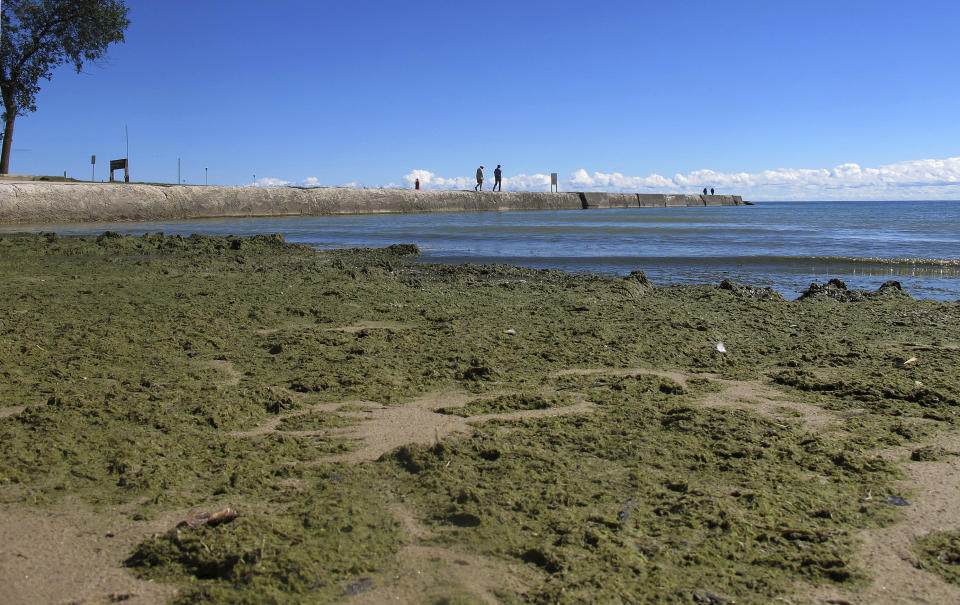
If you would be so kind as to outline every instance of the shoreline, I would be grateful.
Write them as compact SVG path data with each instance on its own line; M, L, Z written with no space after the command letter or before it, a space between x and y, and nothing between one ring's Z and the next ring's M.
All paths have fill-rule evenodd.
M745 284L653 287L641 271L617 279L497 265L415 265L416 246L320 251L268 237L104 235L0 234L0 348L6 380L0 385L0 595L10 602L108 600L115 594L142 603L182 600L459 601L734 600L741 603L903 600L957 601L960 589L937 556L954 554L960 513L954 505L960 484L960 379L960 305L912 299L892 285L871 293L826 288L792 302ZM885 558L880 573L863 561L891 553L915 553Z
M454 264L506 264L619 277L639 268L657 285L694 285L719 282L725 279L772 287L786 298L795 299L812 283L823 283L832 278L843 280L850 289L875 290L888 280L898 280L912 297L946 301L960 300L957 278L960 260L929 258L884 258L878 257L749 255L736 246L713 245L715 252L729 256L704 255L678 256L646 256L661 249L653 245L633 252L639 256L620 256L633 250L621 245L613 254L590 256L589 252L566 255L561 247L551 250L541 247L514 254L511 249L490 243L500 238L509 246L509 232L515 241L539 237L541 231L556 222L583 224L588 227L596 221L618 225L652 218L651 225L666 218L673 223L672 210L635 213L629 209L597 214L569 210L532 212L522 216L479 212L466 214L350 217L345 215L321 217L288 217L210 218L182 221L0 225L0 234L56 232L62 235L99 235L106 231L135 235L147 233L229 235L244 236L280 234L291 241L321 249L345 249L358 246L381 247L399 243L415 243L426 247L419 262ZM754 221L757 214L742 215L734 208L692 211L676 218L676 222L706 220ZM461 236L484 244L461 249L456 240ZM444 233L438 241L436 232Z

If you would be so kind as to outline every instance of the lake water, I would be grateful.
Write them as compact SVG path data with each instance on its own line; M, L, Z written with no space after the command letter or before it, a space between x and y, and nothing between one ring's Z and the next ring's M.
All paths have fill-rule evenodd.
M850 288L875 289L889 279L899 280L913 297L952 301L960 299L960 201L868 202L760 202L754 206L734 207L539 211L526 212L223 219L141 223L102 223L0 227L0 231L56 231L62 234L90 234L110 230L126 233L162 232L172 234L248 235L279 232L288 240L319 248L380 247L398 243L415 243L421 248L421 261L449 263L501 263L621 276L639 268L656 284L717 283L726 277L745 284L772 287L791 300L814 281L822 283L834 277L844 280Z

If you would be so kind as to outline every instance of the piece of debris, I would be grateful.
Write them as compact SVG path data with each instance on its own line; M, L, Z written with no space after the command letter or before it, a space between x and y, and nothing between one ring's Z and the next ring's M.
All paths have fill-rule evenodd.
M887 502L892 505L897 506L908 506L911 504L901 496L891 495L887 496Z
M727 350L723 342L718 342L716 346L716 349L718 352L723 354L727 352Z
M511 328L505 330L504 333L508 335L515 335L516 333L517 332L513 329Z
M724 279L719 285L720 289L728 290L740 298L749 298L765 300L775 300L784 301L783 296L769 287L760 287L748 285L741 285L729 279Z
M864 409L860 408L856 408L843 413L839 416L844 419L848 419L864 415L868 412Z
M633 499L628 499L618 514L618 521L623 522L627 522L630 518L630 513L633 506Z
M903 362L904 367L905 366L910 365L917 362L918 361L917 357L911 357L911 358Z
M238 513L229 508L225 508L215 513L197 513L191 512L185 520L178 524L178 527L186 525L192 528L197 528L204 525L214 526L231 521L240 516Z
M343 596L350 596L359 594L367 590L372 587L372 578L363 578L355 582L348 585L344 588Z
M719 596L708 591L704 591L701 593L693 593L693 601L697 603L703 603L713 605L721 605L727 602L727 600Z

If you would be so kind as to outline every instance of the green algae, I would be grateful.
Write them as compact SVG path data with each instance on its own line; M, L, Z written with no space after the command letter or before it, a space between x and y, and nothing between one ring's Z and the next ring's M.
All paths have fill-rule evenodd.
M278 426L278 431L315 431L352 426L358 423L357 419L346 417L336 413L322 412L315 411L305 414L283 418Z
M929 570L939 575L945 580L954 584L960 584L960 531L934 531L917 540L915 544L915 549L920 559L921 568Z
M957 453L949 451L943 448L934 446L926 446L912 450L910 458L912 461L925 462L929 462L938 461L952 455L958 455Z
M380 504L376 494L362 487L352 475L332 473L315 481L296 500L279 493L261 503L248 505L249 512L229 523L196 528L178 527L142 542L126 562L140 577L170 581L189 580L186 591L178 597L177 602L304 602L331 602L342 596L346 587L358 577L380 569L395 555L400 536L399 524Z
M401 570L395 555L412 539L391 508L401 504L434 533L427 543L528 566L545 579L523 597L530 602L616 600L636 602L686 601L707 593L742 602L768 602L795 589L797 581L858 586L869 572L855 566L856 530L892 523L899 511L869 494L888 493L897 467L871 454L873 448L914 443L955 424L960 395L959 306L886 293L843 303L828 295L787 302L752 287L654 287L639 273L617 280L503 266L435 266L410 262L416 247L321 252L286 243L279 237L126 236L70 237L43 234L0 237L0 377L0 407L28 406L0 420L0 502L42 505L71 494L91 503L126 503L134 519L151 519L173 510L230 506L244 515L230 524L172 531L144 540L128 562L140 576L181 585L180 601L336 601L368 577L376 587ZM363 400L398 406L428 393L454 390L477 394L466 408L448 410L464 416L566 407L582 399L595 405L589 412L545 418L506 418L478 425L473 436L446 438L433 447L407 445L375 462L357 465L321 461L354 447L337 431L354 425ZM843 431L810 435L799 421L743 410L702 408L700 400L725 388L715 379L616 374L631 367L714 374L721 379L772 381L790 397L841 414ZM351 416L312 410L313 405L340 402ZM607 373L560 374L570 369L607 369Z
M551 574L547 586L526 596L536 603L604 597L642 602L689 600L689 595L704 590L743 602L764 602L783 592L784 575L813 582L832 581L857 585L866 575L851 564L855 541L852 530L889 523L897 515L891 506L863 499L867 493L881 489L896 472L890 464L838 441L806 443L802 434L744 411L728 412L691 408L688 396L663 392L659 378L635 377L620 392L586 393L603 408L593 415L514 422L507 433L486 425L472 438L433 447L411 446L397 451L393 459L409 475L399 489L446 545L468 545L489 555L519 558Z
M442 409L437 412L467 417L486 414L499 414L527 410L542 410L557 407L564 407L572 405L576 402L570 394L556 393L545 395L538 393L517 393L476 400L463 407Z

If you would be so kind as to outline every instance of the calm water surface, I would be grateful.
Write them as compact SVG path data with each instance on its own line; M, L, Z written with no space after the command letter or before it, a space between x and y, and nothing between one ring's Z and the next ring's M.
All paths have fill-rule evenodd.
M425 262L460 263L501 263L621 276L639 268L656 284L716 283L725 278L759 286L770 286L791 299L812 283L840 277L851 288L877 289L885 280L898 279L914 297L953 301L960 299L960 201L862 202L763 202L745 207L536 211L532 212L221 219L143 223L101 223L0 227L2 231L56 231L62 234L92 234L108 230L137 234L160 231L169 234L249 235L280 232L286 240L321 248L378 247L399 243L416 243Z

